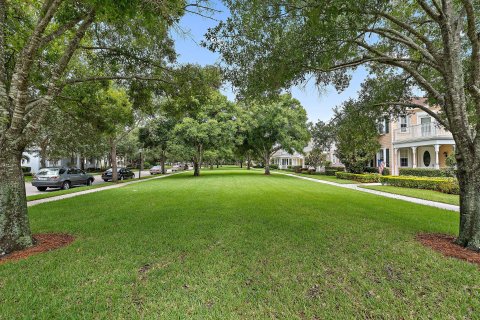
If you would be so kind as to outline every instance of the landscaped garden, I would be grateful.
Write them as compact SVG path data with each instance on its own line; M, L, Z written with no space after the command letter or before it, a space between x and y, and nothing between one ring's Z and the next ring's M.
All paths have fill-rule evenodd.
M370 189L385 192L407 196L421 199L439 202L455 205L459 205L460 200L458 195L450 194L443 193L438 191L421 189L417 189L398 187L385 185L383 186L362 186L362 188Z
M277 174L265 176L260 171L230 170L206 170L200 178L187 173L37 206L29 208L33 233L69 233L77 238L70 246L17 261L0 264L0 319L35 318L222 318L305 318L475 318L480 308L480 273L477 265L446 257L418 243L414 236L424 232L456 235L458 228L458 213L381 197Z

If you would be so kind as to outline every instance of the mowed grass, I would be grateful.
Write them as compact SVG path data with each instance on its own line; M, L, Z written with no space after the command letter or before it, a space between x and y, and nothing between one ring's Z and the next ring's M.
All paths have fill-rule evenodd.
M478 266L442 256L420 245L413 239L418 232L456 233L459 214L437 209L316 183L282 175L265 176L261 172L204 170L202 177L194 178L191 172L29 208L32 227L35 233L66 232L78 237L71 246L32 257L26 260L0 265L0 319L271 319L344 319L363 318L404 319L477 318L480 311L480 272Z
M457 195L447 194L431 190L427 190L408 188L404 188L392 186L362 186L362 188L370 189L380 191L396 194L417 198L427 200L450 204L459 206L460 201L459 196Z
M356 184L359 182L352 181L354 180L340 179L336 178L336 176L331 176L320 174L306 174L294 173L290 173L296 175L310 178L319 180L332 182L340 184Z

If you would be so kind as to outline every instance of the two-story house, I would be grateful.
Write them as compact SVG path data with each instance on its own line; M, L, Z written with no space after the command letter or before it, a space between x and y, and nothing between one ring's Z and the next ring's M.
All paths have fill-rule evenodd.
M373 163L374 166L378 166L380 161L384 161L385 165L390 168L392 175L399 175L399 168L426 168L437 169L446 167L446 158L455 151L455 143L450 132L441 127L431 116L421 109L417 108L409 111L397 119L391 119L387 118L383 120L380 126L380 133L379 140L381 147ZM424 99L415 99L414 103L426 105ZM437 112L439 108L431 107L432 111Z

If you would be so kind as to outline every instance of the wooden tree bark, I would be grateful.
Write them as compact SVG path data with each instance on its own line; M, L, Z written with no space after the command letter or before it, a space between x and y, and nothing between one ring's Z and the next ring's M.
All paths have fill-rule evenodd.
M200 172L202 164L203 150L202 144L197 146L196 155L194 161L194 176L200 176Z
M265 164L264 162L265 169L264 174L266 175L270 175L270 153L268 152L266 152L264 156L264 160Z
M110 158L112 170L112 182L117 182L118 180L117 162L116 141L114 138L110 138L109 142L110 144Z
M32 245L33 241L31 235L27 210L25 184L21 167L21 163L22 151L8 144L4 144L2 140L2 148L0 148L0 255L23 249Z

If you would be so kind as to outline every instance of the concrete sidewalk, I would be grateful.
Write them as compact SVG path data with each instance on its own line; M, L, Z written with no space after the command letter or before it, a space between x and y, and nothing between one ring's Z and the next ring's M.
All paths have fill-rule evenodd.
M113 184L106 185L105 187L101 187L78 192L61 195L48 198L30 201L27 202L27 206L29 207L40 204L45 203L66 199L71 198L78 196L92 193L106 190L118 188L137 183L154 180L156 179L160 179L179 174L186 172L184 171L176 173L173 173L161 176L155 176L151 178L139 180L135 180L123 183Z
M357 184L340 184L328 181L325 181L307 177L284 173L274 172L276 174L280 174L296 178L310 181L334 186L358 191L372 194L389 198L396 199L418 204L434 207L447 210L459 212L460 211L459 206L453 205L432 201L400 195L368 189L360 187L363 186L380 185L379 183Z

